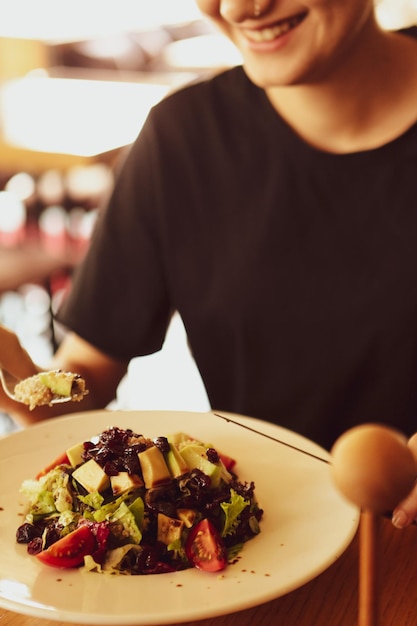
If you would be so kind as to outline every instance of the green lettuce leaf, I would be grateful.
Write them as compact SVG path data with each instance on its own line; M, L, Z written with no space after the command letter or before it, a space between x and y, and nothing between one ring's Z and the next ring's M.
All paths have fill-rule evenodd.
M77 495L78 499L84 504L88 506L93 509L98 510L102 507L102 504L104 500L103 496L97 491L92 492L86 495Z
M221 507L225 515L224 526L221 535L223 537L234 533L239 524L239 517L241 513L246 507L250 505L250 501L245 499L234 490L232 488L230 491L231 496L229 502L221 502Z
M142 534L136 522L134 514L130 510L126 503L122 502L119 507L110 518L110 522L117 522L122 524L127 536L130 538L131 542L135 544L139 544L142 538Z
M93 517L96 522L101 522L105 520L109 520L122 503L128 498L129 494L122 494L121 496L114 500L104 505L99 508L93 513Z
M144 514L144 502L141 497L137 497L129 506L129 509L132 513L135 519L136 525L137 523L138 528L142 530L143 526Z
M24 480L19 491L29 499L30 507L28 513L28 519L36 520L46 516L72 509L73 503L72 496L68 488L68 474L59 467L57 467L38 480Z

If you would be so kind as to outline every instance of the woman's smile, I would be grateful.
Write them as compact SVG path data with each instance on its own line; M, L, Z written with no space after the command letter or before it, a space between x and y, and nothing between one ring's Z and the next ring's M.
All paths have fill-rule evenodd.
M246 38L255 43L264 42L271 42L292 30L302 22L308 13L301 14L295 15L283 20L276 24L271 26L261 27L254 30L249 29L244 31Z

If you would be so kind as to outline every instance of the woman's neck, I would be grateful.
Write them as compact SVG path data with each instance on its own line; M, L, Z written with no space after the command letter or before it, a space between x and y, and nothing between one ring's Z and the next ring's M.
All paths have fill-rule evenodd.
M357 56L353 55L332 75L315 83L268 89L267 94L273 106L300 137L316 148L335 153L347 153L377 148L398 137L417 121L417 41L409 37L393 33L381 32L370 42L365 50L358 50Z

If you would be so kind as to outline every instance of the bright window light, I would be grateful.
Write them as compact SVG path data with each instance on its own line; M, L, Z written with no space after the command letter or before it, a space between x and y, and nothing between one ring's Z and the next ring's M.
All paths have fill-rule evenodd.
M164 97L170 88L166 85L133 83L113 81L94 81L29 76L9 82L4 86L2 95L4 138L10 145L34 151L89 157L101 154L130 144L134 141L144 122L151 107Z
M417 0L376 0L376 8L378 20L383 27L392 30L399 29L416 23L417 19Z
M7 3L7 10L2 11L0 23L0 37L12 37L44 40L52 42L76 40L118 32L152 29L163 24L177 24L202 18L194 0L53 0L14 0Z

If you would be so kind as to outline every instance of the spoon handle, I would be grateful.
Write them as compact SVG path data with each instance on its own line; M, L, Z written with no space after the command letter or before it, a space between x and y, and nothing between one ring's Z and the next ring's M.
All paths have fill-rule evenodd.
M378 515L369 510L363 510L361 517L359 532L359 609L358 626L378 626L379 621L378 608L378 565L377 561L378 551L378 543L380 520Z

